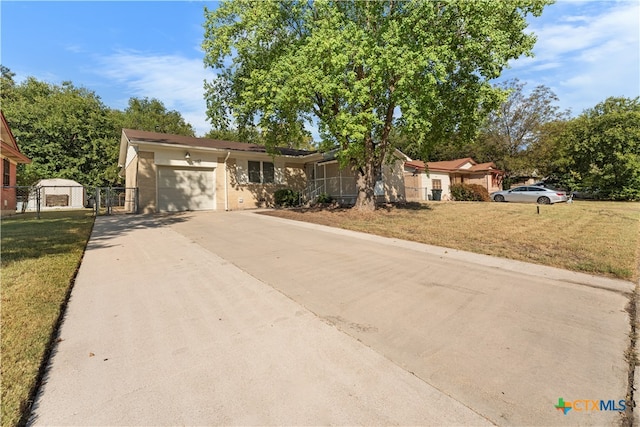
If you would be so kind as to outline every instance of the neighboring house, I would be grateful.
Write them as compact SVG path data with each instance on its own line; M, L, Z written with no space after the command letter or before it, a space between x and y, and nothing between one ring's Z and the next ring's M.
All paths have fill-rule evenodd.
M405 189L408 200L431 200L435 192L432 190L440 190L442 200L451 200L450 186L457 183L478 184L486 188L489 193L502 189L503 172L497 169L493 162L479 164L471 158L465 158L448 161L430 162L425 163L419 160L406 161L404 165L405 177Z
M0 127L0 150L2 181L2 189L0 193L0 203L1 209L0 211L2 216L15 214L17 205L16 172L17 165L21 163L29 163L32 161L21 153L5 117L3 113L0 111L1 122Z
M279 147L274 157L263 146L252 144L134 130L123 129L122 134L119 159L120 175L124 177L127 188L138 187L138 210L143 213L194 210L233 210L272 206L274 193L278 189L289 188L313 197L324 192L336 198L355 195L355 187L350 187L347 182L355 181L353 175L339 170L335 161L318 152ZM401 161L395 175L401 178L394 180L390 178L388 183L381 186L384 193L381 198L392 200L404 196ZM327 177L344 178L344 186L336 187L328 184Z
M542 180L542 176L538 175L537 171L534 171L530 173L523 173L514 175L509 178L510 188L514 188L519 186L523 186L532 185Z

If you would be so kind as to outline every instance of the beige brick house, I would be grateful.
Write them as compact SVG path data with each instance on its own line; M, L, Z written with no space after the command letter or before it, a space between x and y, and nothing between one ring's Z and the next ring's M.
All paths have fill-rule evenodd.
M489 193L502 190L502 184L503 172L499 170L493 162L483 163L477 163L471 157L447 161L431 162L425 162L418 160L407 161L404 166L405 174L405 188L407 199L416 201L432 199L433 190L441 190L441 200L451 200L450 185L458 183L477 184L486 188Z
M339 169L336 162L319 152L284 148L277 149L277 155L271 156L263 146L252 144L134 130L123 129L119 157L120 175L124 177L128 188L138 187L138 211L144 213L195 210L233 210L272 206L274 191L283 188L289 188L303 193L312 198L322 192L348 203L355 200L355 179L352 172ZM390 201L404 199L404 183L401 176L404 159L385 167L380 182L379 198ZM330 178L334 178L332 182L342 182L342 186L328 185Z

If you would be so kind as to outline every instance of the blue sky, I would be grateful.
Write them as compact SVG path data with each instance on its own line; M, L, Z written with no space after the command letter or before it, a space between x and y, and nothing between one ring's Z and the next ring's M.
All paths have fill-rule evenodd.
M196 129L197 135L202 136L211 128L206 120L203 81L215 78L214 71L203 67L203 53L200 48L203 36L204 7L215 8L218 2L196 1L37 1L2 0L0 4L1 34L0 62L15 73L18 82L29 76L56 84L67 80L93 91L110 107L124 109L130 97L147 97L160 99L168 109L179 111ZM503 79L516 78L527 83L526 90L542 84L550 88L560 97L559 106L576 115L610 96L640 97L640 2L636 0L611 1L560 1L545 9L542 17L531 19L528 31L533 31L538 37L533 58L519 58L503 74Z

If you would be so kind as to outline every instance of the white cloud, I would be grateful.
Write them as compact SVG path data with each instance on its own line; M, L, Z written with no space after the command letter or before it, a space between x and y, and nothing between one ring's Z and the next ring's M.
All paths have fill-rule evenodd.
M636 1L607 2L566 2L560 1L546 9L541 18L535 18L530 28L536 35L538 40L534 49L535 57L520 59L511 64L512 68L504 74L509 78L516 77L534 86L541 84L548 86L559 96L561 108L570 108L575 115L611 96L635 97L640 95L640 3Z
M76 43L72 44L69 44L63 48L65 49L63 50L74 53L83 53L87 50L85 48L82 44Z
M121 51L99 59L102 68L99 73L112 80L127 87L131 93L129 97L142 97L155 98L161 101L168 109L180 112L187 122L191 123L194 127L198 136L202 136L210 129L210 125L206 120L206 105L203 86L205 80L211 80L215 78L215 74L212 70L204 68L202 59L187 58L179 55L156 55L134 51Z

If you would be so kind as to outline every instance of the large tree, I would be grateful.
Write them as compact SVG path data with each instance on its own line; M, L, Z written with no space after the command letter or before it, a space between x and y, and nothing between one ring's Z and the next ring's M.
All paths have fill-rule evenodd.
M562 142L562 136L566 131L570 121L566 120L558 120L546 123L540 127L535 141L528 146L525 152L525 156L529 168L537 171L540 175L553 181L562 181L562 187L566 187L569 183L562 180L560 176L565 174L571 162L567 155L566 150Z
M543 85L536 86L531 92L526 93L525 88L526 84L515 79L503 83L499 86L508 92L508 97L497 110L491 112L483 125L476 144L479 157L486 161L492 161L505 171L507 178L512 175L532 173L534 166L528 154L544 135L545 131L551 131L550 124L565 121L568 117L570 112L561 110L557 104L558 98L552 90Z
M19 184L28 185L41 178L63 178L72 179L86 185L103 185L113 183L117 177L117 153L118 139L113 136L114 125L109 116L109 110L94 92L74 86L71 82L64 82L60 85L49 84L30 77L20 84L8 85L1 95L3 111L20 146L22 152L33 160L30 164L22 166L19 175ZM10 75L9 69L4 69L3 74Z
M611 97L591 109L586 110L578 117L568 123L566 129L560 137L564 156L567 160L566 179L571 181L580 189L597 191L602 198L625 200L640 200L640 97L635 99Z
M394 126L413 136L421 152L455 134L467 139L473 135L479 121L502 100L501 91L488 84L506 67L509 60L531 52L536 37L525 32L527 14L540 15L547 0L371 1L277 1L229 0L213 11L205 10L205 64L218 70L218 78L205 84L209 117L214 127L222 129L232 124L240 128L256 124L262 131L270 148L284 141L300 141L307 133L305 128L315 117L326 147L338 148L338 159L357 173L358 196L355 207L374 210L374 188L377 172L395 147L389 137Z
M139 130L151 131L189 136L195 136L194 129L191 124L187 123L179 112L174 110L168 110L160 100L153 98L134 98L129 99L127 108L121 112L117 120L120 128L127 128Z

